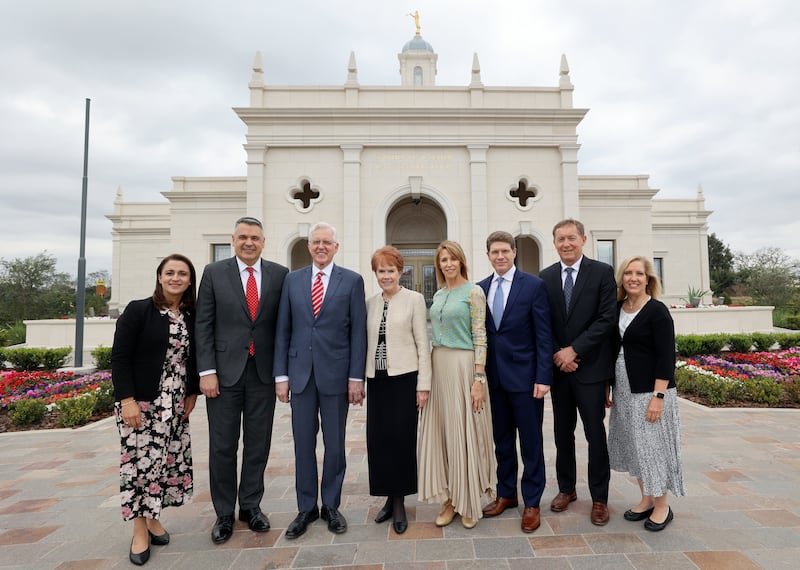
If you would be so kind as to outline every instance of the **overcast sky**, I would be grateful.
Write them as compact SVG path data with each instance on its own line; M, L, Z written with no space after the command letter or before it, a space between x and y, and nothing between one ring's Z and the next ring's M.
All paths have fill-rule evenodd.
M184 0L4 0L0 11L0 198L4 223L0 224L0 257L8 260L47 251L59 258L59 269L76 275L79 246L85 98L91 98L87 248L87 271L111 269L111 214L116 190L121 185L126 200L161 201L174 176L241 176L245 174L244 127L231 108L248 105L252 61L257 50L263 54L265 83L276 85L342 85L350 51L355 51L361 85L399 85L397 54L415 32L409 13L419 9L422 34L439 55L437 85L468 85L473 53L478 52L484 85L557 86L561 53L567 54L577 107L591 109L579 127L579 174L647 174L658 198L692 198L702 184L711 229L736 252L776 245L800 259L800 3L795 0L576 0L503 0L496 2L465 0L292 0L288 2Z

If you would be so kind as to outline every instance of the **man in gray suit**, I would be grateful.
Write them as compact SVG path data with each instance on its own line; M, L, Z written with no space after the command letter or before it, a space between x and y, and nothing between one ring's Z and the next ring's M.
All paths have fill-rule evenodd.
M209 463L211 496L217 517L212 533L214 543L226 542L232 536L234 511L237 500L237 456L241 425L243 429L243 448L241 474L238 486L239 517L255 532L266 532L271 527L268 518L259 510L264 491L264 474L270 447L275 404L274 379L272 375L276 321L283 284L288 271L286 267L261 259L265 239L261 222L253 217L243 217L236 221L232 241L235 257L206 265L198 292L195 338L201 392L206 396L210 446Z
M299 513L287 529L286 538L293 539L303 534L311 523L321 516L332 533L344 533L348 527L344 516L338 511L346 465L345 456L345 429L349 403L361 405L364 398L364 376L366 357L366 311L363 279L359 274L332 264L339 246L335 228L325 223L317 223L310 229L308 246L313 260L312 265L290 273L285 281L279 309L275 351L275 389L279 401L289 402L291 392L292 426L295 449L295 472L297 501ZM320 423L323 431L324 455L321 487L322 509L318 509L318 476L315 449Z

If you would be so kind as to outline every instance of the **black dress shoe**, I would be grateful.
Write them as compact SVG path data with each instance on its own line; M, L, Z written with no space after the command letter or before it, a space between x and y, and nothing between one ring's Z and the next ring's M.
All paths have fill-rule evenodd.
M270 530L270 523L266 515L263 514L259 507L255 507L257 508L240 510L239 519L241 521L247 522L250 529L256 532L265 532Z
M630 509L625 512L623 516L625 520L633 522L637 522L643 520L647 518L651 515L655 507L651 507L651 508L645 511L641 512L636 512Z
M233 515L227 515L218 517L212 530L211 536L214 543L220 544L225 542L232 537L233 529Z
M170 541L170 537L169 533L165 531L162 535L154 535L148 528L148 532L150 539L150 543L154 545L161 546L168 545Z
M329 531L338 534L346 532L347 528L347 523L345 518L339 511L334 508L327 507L323 505L321 512L321 518L328 523L328 527Z
M393 512L393 501L392 497L388 497L386 502L377 515L374 520L377 523L381 523L386 521L392 518Z
M287 539L294 539L305 533L309 524L310 524L319 518L319 510L315 507L312 511L300 512L290 524L286 531L285 535Z
M136 565L140 566L145 564L149 560L150 556L150 550L149 545L146 550L140 553L133 553L132 549L133 543L132 541L131 545L131 549L129 553L129 558L130 562Z
M656 532L664 529L673 519L673 513L670 506L666 519L660 523L656 523L649 518L644 522L644 528L647 530Z
M408 523L407 519L402 519L398 520L393 520L393 527L394 531L398 534L402 534L406 531L408 527Z

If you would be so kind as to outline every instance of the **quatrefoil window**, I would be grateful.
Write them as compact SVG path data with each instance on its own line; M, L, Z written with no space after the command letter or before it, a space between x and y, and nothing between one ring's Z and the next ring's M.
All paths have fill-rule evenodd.
M304 209L309 209L312 199L319 198L320 192L312 190L310 182L304 181L301 191L295 191L293 194L293 198L302 202Z
M520 210L528 210L532 207L534 202L538 201L540 197L540 189L537 185L529 183L528 178L521 177L515 185L510 186L506 192L506 198L515 204Z
M294 205L297 210L301 212L306 212L312 209L314 204L322 200L322 194L318 187L311 183L310 179L304 178L300 178L296 185L289 189L286 196L287 200Z
M536 197L537 193L534 189L529 189L526 180L520 180L518 184L517 188L510 191L511 197L516 198L522 207L526 207L528 199Z

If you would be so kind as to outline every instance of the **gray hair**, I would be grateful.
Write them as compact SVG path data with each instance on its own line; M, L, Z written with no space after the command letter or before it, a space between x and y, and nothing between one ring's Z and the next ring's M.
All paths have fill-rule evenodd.
M314 232L318 230L331 230L334 243L338 243L337 235L337 231L335 227L325 222L318 222L310 227L308 234L308 241L311 242L311 237Z
M233 234L235 235L238 225L243 224L259 227L263 232L263 226L261 221L254 217L247 216L243 216L235 221Z

